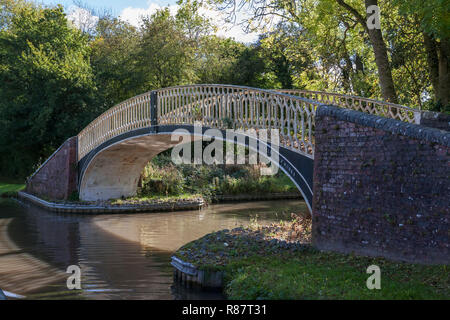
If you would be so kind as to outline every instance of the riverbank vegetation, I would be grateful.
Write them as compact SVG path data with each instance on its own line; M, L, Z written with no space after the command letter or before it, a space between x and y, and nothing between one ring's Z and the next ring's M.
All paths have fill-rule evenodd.
M387 259L319 251L310 246L310 220L303 217L294 215L294 219L269 226L259 226L256 222L247 228L239 228L211 233L180 248L175 254L178 258L191 263L199 269L214 271L224 271L224 292L229 299L437 299L450 299L450 274L448 266L438 265L430 266L391 261ZM372 264L381 268L381 289L368 290L366 283L369 276L366 271Z
M201 194L187 194L169 195L165 195L155 194L157 195L145 196L138 196L121 199L111 199L102 203L111 206L122 206L120 207L129 206L135 206L158 205L165 205L185 203L198 203L202 205L206 202Z
M423 1L368 1L381 7L381 29L368 30L365 24L366 9L363 2L355 0L337 1L296 0L294 8L289 1L248 2L257 11L247 10L250 18L249 30L257 30L261 36L252 44L216 35L217 25L199 12L200 1L181 0L179 12L173 16L166 7L150 16L143 16L138 27L105 12L101 14L87 8L84 20L66 14L61 6L42 6L33 1L17 0L0 0L0 174L23 179L28 175L68 138L75 135L97 116L114 105L137 94L163 87L186 84L210 83L244 85L262 88L293 88L343 93L394 102L410 106L443 111L448 104L449 40L448 1L435 0ZM204 2L224 8L233 8L234 0L212 0ZM99 18L92 21L92 14Z
M281 170L276 174L272 176L266 176L260 174L261 165L205 165L183 164L177 165L173 163L170 155L171 149L153 158L145 168L141 178L140 186L138 193L138 198L174 196L191 196L200 195L207 201L212 201L222 195L265 195L277 193L296 193L300 196L296 187L293 183Z
M24 189L25 185L20 183L17 183L17 181L12 181L9 179L5 178L1 179L0 177L0 206L4 207L8 206L12 206L16 204L9 199L9 198L14 197L16 196L18 191Z
M11 194L16 193L21 190L25 187L25 185L20 183L14 183L0 182L0 196L5 196Z

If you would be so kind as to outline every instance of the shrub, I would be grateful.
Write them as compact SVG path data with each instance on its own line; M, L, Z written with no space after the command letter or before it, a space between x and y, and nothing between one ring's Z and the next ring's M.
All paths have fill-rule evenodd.
M278 192L295 191L296 188L289 178L281 172L273 176L261 176L260 171L262 165L192 165L188 164L174 165L171 160L170 153L162 153L154 158L145 168L141 178L141 187L139 194L145 196L157 194L172 195L178 195L182 193L196 194L200 193L207 198L212 197L216 194L248 194Z

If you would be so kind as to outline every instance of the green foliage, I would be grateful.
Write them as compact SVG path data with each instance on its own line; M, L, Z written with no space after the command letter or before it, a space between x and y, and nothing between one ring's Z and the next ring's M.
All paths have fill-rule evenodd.
M0 208L9 209L14 210L12 209L16 209L19 207L16 202L12 199L10 198L16 198L17 196L18 191L21 191L25 186L24 184L16 183L9 182L8 179L6 179L2 178L2 182L0 182Z
M441 112L443 113L450 114L450 104L444 105L443 104L440 100L436 103L430 101L429 105L425 108L435 112Z
M214 35L208 35L203 38L201 44L199 52L200 61L197 66L196 71L199 81L199 83L218 83L233 84L237 83L236 74L237 69L236 65L246 49L245 45L228 38L226 39L218 37Z
M76 134L97 111L89 107L95 88L91 67L88 60L89 50L87 38L79 31L70 27L61 7L46 9L30 7L20 7L14 13L8 26L0 31L0 109L0 151L2 155L0 167L3 174L23 176L30 173L33 165L44 158L68 137Z
M433 35L437 38L450 38L450 2L447 0L429 0L425 1L419 0L410 0L406 1L402 0L396 0L394 1L400 8L400 13L407 15L413 15L419 18L421 28L426 32Z
M133 96L141 93L141 84L135 73L135 66L134 54L138 47L139 35L136 29L131 25L116 18L106 16L100 19L97 25L96 32L96 37L91 41L90 45L92 49L90 59L98 90L96 102L103 109L107 109L113 105L125 100Z
M295 88L352 94L377 99L381 97L378 71L370 40L362 24L355 21L355 14L339 5L336 0L311 0L251 2L257 12L269 14L258 16L254 11L250 29L259 25L263 33L254 44L245 44L235 40L214 35L217 28L210 20L199 13L200 2L190 0L180 1L180 9L175 16L166 8L141 19L140 29L109 15L101 16L94 30L87 35L68 22L62 7L43 7L24 0L0 0L0 171L2 175L24 177L29 174L53 152L67 138L76 134L99 114L118 103L143 92L163 87L197 83L216 83L241 85L272 89L281 88ZM430 71L430 52L424 45L424 34L432 36L439 58L448 50L449 2L444 0L420 1L380 0L383 37L386 43L392 74L399 102L406 105L445 112L448 94L445 86L437 90L437 85L446 80L445 59L440 59L439 78ZM266 27L266 18L274 17L269 8L275 8L282 17L270 32ZM358 0L346 0L359 14L365 14L364 3ZM233 4L235 0L210 0L213 4ZM197 109L197 118L201 118L201 110Z
M182 173L173 165L169 164L163 167L155 166L151 164L144 169L142 180L142 186L139 193L141 195L150 195L154 194L167 195L177 195L181 194L184 190L184 181Z
M272 72L267 70L263 73L273 87L290 86L289 78L294 88L330 91L357 95L376 99L380 99L380 67L375 60L375 49L384 44L378 41L376 46L366 29L366 13L364 1L356 0L294 0L280 0L258 1L248 0L246 9L249 16L246 26L253 30L265 30L268 23L276 17L280 20L273 33L266 33L262 38L260 48L270 48L264 60L265 64L275 66ZM387 51L388 67L383 69L384 83L388 83L387 78L392 77L395 88L389 91L400 103L415 107L428 107L430 99L436 102L442 98L445 104L448 99L447 86L437 90L438 85L448 80L447 60L450 55L448 44L450 28L449 12L450 4L449 0L435 0L429 1L379 0L375 2L381 8L381 31ZM440 81L434 80L437 75L433 75L423 39L423 32L427 33L437 40L438 56L441 56L439 71ZM233 9L238 2L237 0L209 0L208 2L228 13L231 19L235 14ZM430 57L437 62L437 57ZM267 35L269 40L264 40Z
M138 75L145 90L167 87L179 84L192 83L196 76L192 71L194 49L193 42L183 31L175 17L171 16L168 7L149 17L144 18L142 22L142 35L136 59Z
M225 166L221 165L190 165L186 164L178 165L173 164L169 155L162 154L155 157L145 168L142 177L142 186L139 192L139 196L166 195L179 195L184 193L191 194L201 194L206 198L210 198L218 194L258 194L284 192L294 192L297 190L295 186L286 175L280 172L274 176L261 176L259 170L259 166L241 165L229 165Z
M76 191L74 191L69 195L68 200L68 201L75 202L76 202L80 200L79 197L79 193Z
M0 196L2 196L2 197L16 194L17 192L21 190L25 187L24 184L5 183L0 183Z

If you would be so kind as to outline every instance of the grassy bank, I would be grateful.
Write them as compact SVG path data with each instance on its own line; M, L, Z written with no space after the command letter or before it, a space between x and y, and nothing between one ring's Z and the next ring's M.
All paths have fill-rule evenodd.
M4 207L7 206L14 206L17 204L10 199L8 198L13 197L17 194L18 191L22 190L25 186L24 184L16 183L8 181L9 182L0 182L0 206Z
M227 267L226 292L231 299L377 299L450 299L448 266L426 266L392 262L381 258L371 258L333 253L326 253L311 249L304 251L300 254L279 254L260 257L256 256L240 260L236 260ZM381 268L381 290L369 290L366 285L366 281L369 276L366 272L367 266L376 265Z
M114 205L132 205L152 203L158 202L163 203L168 203L181 200L195 200L202 199L202 196L199 194L181 194L179 195L151 195L147 196L131 197L124 199L115 199L108 201L109 204Z
M286 223L281 225L255 229L244 229L240 228L216 232L183 246L176 252L176 256L195 265L198 269L219 270L225 271L225 283L224 292L231 299L450 299L450 281L449 266L428 266L391 261L384 259L317 251L307 242L302 244L293 238L303 239L308 230L304 225ZM367 278L371 275L366 273L367 267L377 265L381 270L381 290L369 290L366 285Z
M9 194L13 194L25 188L25 186L24 184L16 183L12 183L0 182L0 196L5 196Z

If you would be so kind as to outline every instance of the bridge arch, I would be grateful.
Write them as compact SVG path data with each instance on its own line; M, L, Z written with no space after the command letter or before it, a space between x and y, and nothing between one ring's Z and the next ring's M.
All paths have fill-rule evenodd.
M218 139L227 142L236 143L249 148L261 155L269 155L268 159L287 175L299 189L310 210L313 196L312 189L313 159L305 155L301 155L279 146L273 147L270 143L265 145L269 152L261 152L260 147L263 142L259 141L257 145L253 140L259 139L244 134L239 138L232 141L228 139L226 133L222 130L222 138L208 134L209 127L201 127L200 132L192 125L162 125L134 130L107 141L93 150L79 162L79 193L82 200L91 201L132 196L136 194L140 175L148 161L156 155L186 141L172 141L171 137L175 130L178 136L182 128L191 141L201 140L205 137Z

